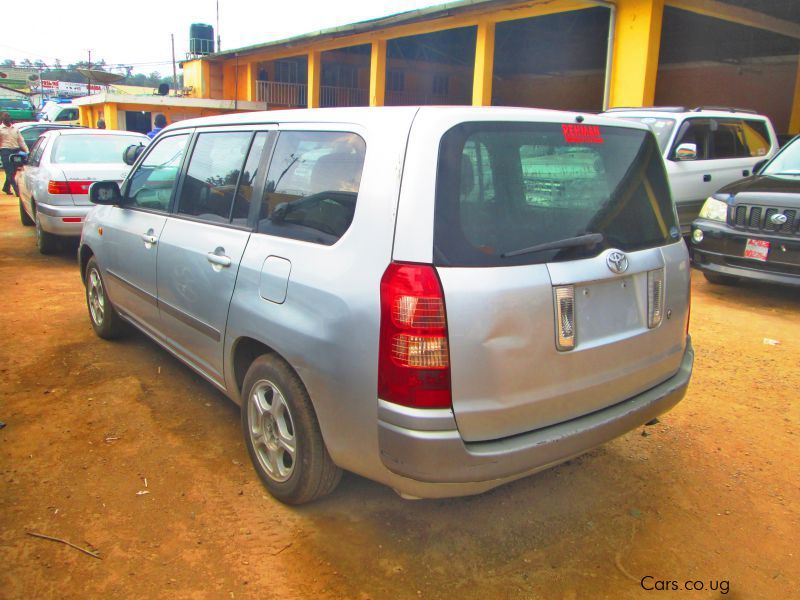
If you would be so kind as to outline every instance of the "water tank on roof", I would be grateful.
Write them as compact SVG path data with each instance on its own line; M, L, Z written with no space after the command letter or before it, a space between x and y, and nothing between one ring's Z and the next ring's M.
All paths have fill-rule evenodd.
M195 23L190 25L190 31L189 50L191 54L198 55L206 55L214 52L214 30L212 25L200 23Z

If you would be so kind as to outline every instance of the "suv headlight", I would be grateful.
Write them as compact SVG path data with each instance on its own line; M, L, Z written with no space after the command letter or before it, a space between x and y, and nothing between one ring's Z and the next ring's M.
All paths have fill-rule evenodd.
M726 221L728 207L727 203L711 197L709 197L705 202L699 214L699 217L711 220L720 221Z

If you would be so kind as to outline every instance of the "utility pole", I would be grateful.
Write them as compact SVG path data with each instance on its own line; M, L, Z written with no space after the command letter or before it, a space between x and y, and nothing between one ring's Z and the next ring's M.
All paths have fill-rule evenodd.
M173 79L173 95L176 96L178 95L178 90L177 75L175 55L174 34L171 34L172 57Z
M217 45L216 52L221 52L221 43L219 23L219 0L216 0L216 19L217 41Z

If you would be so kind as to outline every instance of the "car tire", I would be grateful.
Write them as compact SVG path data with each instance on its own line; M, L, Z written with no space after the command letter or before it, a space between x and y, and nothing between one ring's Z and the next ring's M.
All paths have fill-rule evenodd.
M713 284L720 285L735 285L740 279L734 276L723 275L715 273L703 272L703 274L707 281Z
M40 220L37 211L34 217L34 221L36 232L36 241L39 252L44 255L48 255L56 252L59 246L57 236L54 235L47 232L42 229Z
M94 257L91 257L87 263L84 276L86 301L92 328L97 336L104 339L114 339L120 336L124 331L124 323L108 297L100 269Z
M342 471L333 462L326 448L309 395L296 373L281 359L272 353L258 357L251 365L245 376L242 388L242 426L246 446L253 464L264 485L273 496L286 504L297 505L309 502L331 493L340 482Z
M34 222L27 213L24 208L24 206L21 200L18 200L19 205L20 219L22 226L30 226L34 225Z

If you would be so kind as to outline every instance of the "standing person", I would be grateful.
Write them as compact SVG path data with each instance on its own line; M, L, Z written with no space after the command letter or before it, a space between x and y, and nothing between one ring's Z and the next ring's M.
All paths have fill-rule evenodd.
M97 128L100 129L106 129L106 123L103 117L104 116L100 116L97 121Z
M21 150L28 152L28 148L24 140L6 111L0 114L0 156L5 174L5 183L3 187L3 193L10 194L13 187L14 193L18 198L19 192L15 179L15 167L11 164L10 157Z
M165 115L161 113L159 113L155 116L154 121L155 127L149 132L146 135L152 139L167 125L167 121Z

